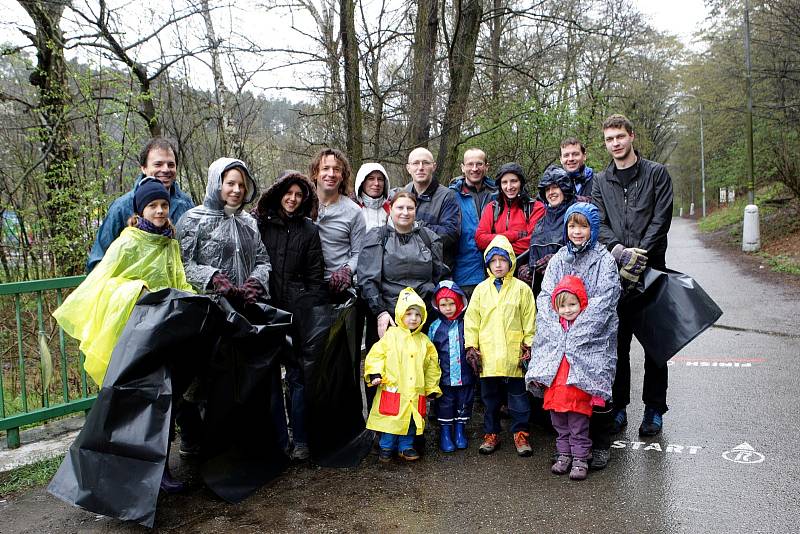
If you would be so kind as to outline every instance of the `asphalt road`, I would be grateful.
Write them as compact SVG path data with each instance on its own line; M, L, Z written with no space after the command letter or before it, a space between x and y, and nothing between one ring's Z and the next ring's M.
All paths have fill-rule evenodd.
M637 430L643 407L638 401L629 406L629 427L616 437L610 466L579 483L548 473L555 437L541 428L532 428L533 457L518 458L506 433L501 450L486 458L477 453L480 416L472 419L472 447L467 451L446 455L436 451L430 438L427 456L419 463L381 465L370 455L357 470L336 470L297 466L238 506L222 503L197 484L186 496L161 496L155 528L160 531L219 532L356 531L453 532L641 532L664 533L798 532L800 519L798 503L800 434L797 403L800 386L800 292L753 277L723 256L703 246L690 222L675 218L670 235L668 266L693 276L723 309L724 314L717 325L687 346L670 363L669 410L661 436L640 441ZM146 529L73 509L39 489L0 502L0 532L126 532ZM633 400L641 394L642 353L637 344L633 360ZM185 477L192 473L172 458Z

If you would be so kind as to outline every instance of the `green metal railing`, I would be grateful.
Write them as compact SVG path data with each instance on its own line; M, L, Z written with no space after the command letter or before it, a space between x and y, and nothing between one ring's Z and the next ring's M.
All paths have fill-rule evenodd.
M63 290L76 287L84 280L85 275L60 278L0 284L0 310L4 319L0 322L0 400L0 431L5 430L8 448L17 448L20 444L20 427L82 411L88 411L95 399L96 388L88 381L83 365L83 355L77 350L77 342L66 335L49 314L64 301ZM52 358L53 344L60 357Z

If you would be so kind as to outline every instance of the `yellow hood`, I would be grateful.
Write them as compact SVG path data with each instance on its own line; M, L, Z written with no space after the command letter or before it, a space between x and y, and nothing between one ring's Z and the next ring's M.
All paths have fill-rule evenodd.
M489 254L493 248L499 248L507 252L511 263L510 270L504 278L505 279L512 277L516 266L516 256L513 250L513 248L508 238L503 235L496 235L492 240L484 252L484 263L488 264ZM487 264L486 270L490 278L494 276Z
M403 323L402 319L408 308L414 305L418 306L422 312L422 320L418 328L417 328L411 333L417 333L422 329L427 317L427 311L425 303L419 295L411 288L407 287L400 292L395 311L395 322L397 326L405 330L408 330Z

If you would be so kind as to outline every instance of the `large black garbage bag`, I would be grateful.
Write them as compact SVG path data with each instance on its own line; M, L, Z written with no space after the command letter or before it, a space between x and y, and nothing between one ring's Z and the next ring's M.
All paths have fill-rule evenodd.
M356 327L355 297L337 305L319 305L311 307L295 318L304 337L298 351L305 377L306 416L309 444L313 459L317 464L327 467L356 467L369 452L374 436L372 431L366 430L362 410L361 387L353 373L354 361L352 334Z
M723 312L711 298L694 279L685 274L667 269L663 271L647 268L642 275L639 283L625 295L622 304L632 310L633 332L647 353L660 365L666 365L667 361L691 341L716 322Z
M95 513L152 526L154 519L159 486L166 459L173 388L171 369L186 369L183 360L194 361L196 366L202 366L204 346L213 346L223 319L218 307L211 299L170 289L146 294L137 302L114 350L98 397L87 417L83 428L70 448L62 464L48 487L49 492L60 499ZM169 360L176 364L167 366Z
M222 337L206 369L205 378L207 397L204 419L203 460L200 470L205 484L216 494L230 503L240 502L283 471L290 461L278 444L277 433L270 415L270 405L272 389L272 373L278 372L278 359L293 317L287 312L262 304L248 306L242 316L222 298L220 305L227 314L227 323L232 327L228 335Z

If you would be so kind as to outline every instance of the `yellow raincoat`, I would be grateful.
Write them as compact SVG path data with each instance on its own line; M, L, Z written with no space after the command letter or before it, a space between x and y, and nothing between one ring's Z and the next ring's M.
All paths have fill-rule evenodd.
M80 342L79 346L85 357L84 367L94 381L101 385L115 345L138 299L143 288L153 291L172 288L194 293L193 289L186 281L178 242L174 239L149 233L133 227L126 227L108 249L102 260L82 282L52 314L66 333Z
M506 236L498 235L491 242L483 255L486 262L486 253L496 246L508 252L511 262L511 268L503 278L502 287L499 292L494 284L495 278L487 267L490 277L477 285L474 291L465 314L465 347L475 347L482 353L482 368L481 377L524 377L524 372L519 366L522 341L530 347L535 331L535 319L536 311L535 302L531 288L526 284L513 276L517 259Z
M400 292L395 311L395 322L398 326L389 328L384 336L371 349L365 359L365 380L369 382L369 375L380 374L383 380L377 391L367 422L367 428L381 432L399 435L407 435L410 422L413 416L417 436L424 432L425 416L420 413L420 405L425 406L427 396L433 393L441 395L439 384L441 373L436 349L429 339L422 331L427 315L427 311L423 300L409 287ZM423 312L421 325L412 332L403 324L402 319L406 311L412 305L418 305ZM384 396L384 406L391 404L386 400L394 396L396 402L399 393L399 407L396 415L385 415L381 413L381 401Z

